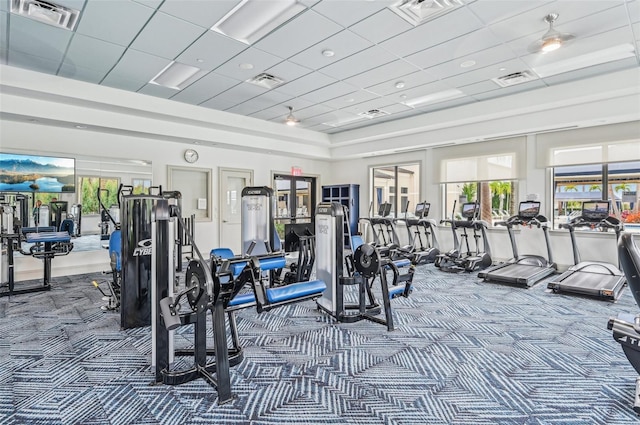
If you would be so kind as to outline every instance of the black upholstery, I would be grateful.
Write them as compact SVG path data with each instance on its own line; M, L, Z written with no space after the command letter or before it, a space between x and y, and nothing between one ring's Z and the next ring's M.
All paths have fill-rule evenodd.
M631 233L622 234L618 243L618 254L622 270L626 277L628 285L639 307L640 307L640 250L636 244Z

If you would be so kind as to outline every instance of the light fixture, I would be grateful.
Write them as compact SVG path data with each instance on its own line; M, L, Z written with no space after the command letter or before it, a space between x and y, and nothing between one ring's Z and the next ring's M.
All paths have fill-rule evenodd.
M566 42L575 38L574 35L566 33L561 33L555 30L553 26L554 22L558 19L559 15L556 13L551 13L544 17L544 21L549 24L549 29L541 38L530 45L528 49L531 53L547 53L559 49Z
M165 87L176 90L181 90L199 78L204 74L199 68L173 61L172 61L154 77L149 83Z
M240 63L238 67L244 70L250 70L254 68L254 65L250 63Z
M542 78L567 72L628 58L635 57L635 47L630 43L626 43L603 49L594 51L581 55L543 65L533 67L533 71Z
M421 105L432 103L436 103L441 101L453 99L465 96L462 91L455 89L450 89L446 90L406 100L402 103L407 106L414 107Z
M322 55L326 57L333 57L335 54L334 50L326 49L322 51Z
M397 89L401 89L405 87L405 82L403 81L399 81L395 83L395 88Z
M279 0L275 1L253 0L243 0L210 28L212 30L249 45L254 43L265 36L272 31L307 8L296 0Z
M299 120L294 117L293 112L293 107L289 106L288 105L289 113L285 120L285 123L290 126L295 126L298 122L299 124Z
M476 63L476 61L472 60L469 60L462 62L460 65L461 68L468 68L474 66Z

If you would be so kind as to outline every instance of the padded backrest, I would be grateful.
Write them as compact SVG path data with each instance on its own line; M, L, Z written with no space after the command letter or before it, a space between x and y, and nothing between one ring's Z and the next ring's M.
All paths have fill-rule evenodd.
M121 230L117 229L112 232L109 239L109 254L111 261L112 268L116 271L121 271L121 259L122 245Z
M640 307L640 250L636 244L631 233L622 234L618 243L618 253L621 266L627 280L627 282L638 306Z
M210 251L210 256L215 256L224 259L230 259L234 257L234 254L231 249L227 248L215 248Z
M364 242L361 236L359 235L352 235L351 238L351 250L354 252L360 246L364 244Z

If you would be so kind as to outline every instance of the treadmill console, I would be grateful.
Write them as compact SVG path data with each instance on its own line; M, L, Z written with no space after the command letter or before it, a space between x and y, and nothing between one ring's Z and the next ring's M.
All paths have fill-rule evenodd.
M478 204L474 202L472 203L464 203L462 206L462 210L461 214L463 218L470 220L476 217L477 213L477 208Z
M420 219L426 218L428 216L430 207L430 203L424 202L420 203L417 203L415 211L415 216Z
M526 220L534 218L538 216L540 211L540 201L524 201L519 203L518 217L521 219Z
M378 216L382 217L386 217L390 214L391 210L391 203L381 203L379 206L378 212Z
M582 207L582 217L585 221L594 222L599 222L605 219L609 216L610 205L610 201L591 201L589 202L583 202Z

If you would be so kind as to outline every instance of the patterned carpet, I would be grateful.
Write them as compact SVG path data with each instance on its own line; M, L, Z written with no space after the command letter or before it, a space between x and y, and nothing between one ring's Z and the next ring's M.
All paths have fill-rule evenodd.
M89 283L99 275L83 275L54 280L53 291L0 299L0 424L14 424L368 424L638 424L640 420L632 410L636 374L606 327L608 317L621 312L637 312L628 288L617 303L547 293L543 282L529 289L478 282L474 276L445 274L429 265L418 268L411 298L393 300L396 330L388 333L383 326L368 322L339 324L316 310L310 301L258 315L254 310L240 312L238 324L246 359L230 371L236 400L218 407L216 391L201 380L175 387L152 385L150 366L150 328L119 331L119 314L102 312L100 295Z

